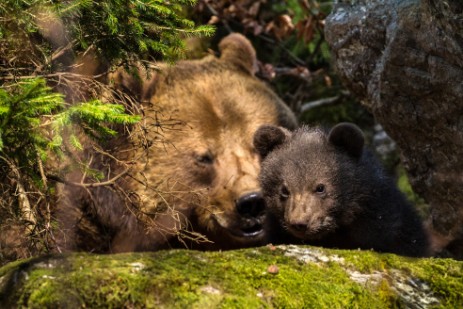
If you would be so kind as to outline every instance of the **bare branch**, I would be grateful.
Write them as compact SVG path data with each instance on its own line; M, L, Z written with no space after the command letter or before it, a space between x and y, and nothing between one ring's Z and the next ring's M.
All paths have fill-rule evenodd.
M85 188L108 186L114 185L117 180L129 172L131 168L130 167L125 170L112 178L106 181L102 182L88 183L78 182L74 182L68 181L58 176L54 175L47 175L47 179L58 182L73 186Z
M42 161L38 152L36 152L37 161L39 170L43 184L45 190L47 190L48 186L47 185L47 181L46 176L44 170Z
M322 106L329 105L333 105L339 102L339 101L341 97L340 95L336 96L327 98L324 98L317 100L305 103L301 106L301 113L303 113L309 110Z
M8 166L10 170L14 175L14 180L16 183L17 188L16 189L18 193L18 203L20 207L23 220L26 222L26 231L30 234L34 229L37 223L36 217L33 211L25 189L21 181L21 176L17 167L11 160L4 156L0 156L0 157Z

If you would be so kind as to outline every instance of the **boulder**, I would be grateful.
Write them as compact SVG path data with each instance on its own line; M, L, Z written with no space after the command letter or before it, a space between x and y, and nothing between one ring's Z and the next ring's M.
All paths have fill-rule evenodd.
M310 307L327 308L389 308L396 307L421 308L437 306L458 308L463 306L463 262L450 259L425 258L421 259L402 257L391 254L379 254L372 251L349 250L331 250L309 246L282 245L226 251L169 250L146 253L128 253L113 255L97 255L86 253L77 253L49 256L14 262L0 268L0 303L2 308L32 307L39 308L214 308L220 307L247 308L306 308Z
M326 20L325 34L332 51L336 68L347 86L373 114L386 131L397 143L413 189L431 205L429 225L433 238L433 245L436 252L446 249L454 257L463 258L463 196L461 189L463 185L463 72L463 2L456 0L441 1L425 0L374 0L344 1L340 0Z

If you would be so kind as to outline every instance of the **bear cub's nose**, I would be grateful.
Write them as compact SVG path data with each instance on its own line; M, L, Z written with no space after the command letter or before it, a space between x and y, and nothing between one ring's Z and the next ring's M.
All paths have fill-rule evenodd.
M236 202L236 207L237 211L241 216L246 217L257 217L263 214L265 210L265 202L260 192L253 192L240 197Z

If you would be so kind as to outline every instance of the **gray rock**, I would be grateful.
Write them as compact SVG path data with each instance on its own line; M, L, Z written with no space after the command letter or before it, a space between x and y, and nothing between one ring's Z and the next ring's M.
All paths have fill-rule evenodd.
M446 246L457 257L463 258L463 159L463 74L463 2L456 0L437 1L429 0L360 0L356 1L339 1L331 14L327 17L325 32L327 41L331 47L339 74L349 88L358 96L400 148L404 165L409 175L413 189L431 205L430 226L432 230L435 249L439 250Z
M0 268L0 308L7 308L427 308L434 307L461 308L463 304L462 289L463 262L450 259L416 259L387 254L379 254L372 251L349 250L331 250L314 247L287 245L225 251L205 252L190 250L178 250L110 255L98 255L83 253L49 256L15 262Z

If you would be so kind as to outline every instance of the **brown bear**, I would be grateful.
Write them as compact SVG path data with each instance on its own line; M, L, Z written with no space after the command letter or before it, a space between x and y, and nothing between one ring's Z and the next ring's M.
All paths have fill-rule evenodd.
M144 119L129 132L101 146L101 149L86 149L82 161L94 172L72 174L61 188L58 218L60 229L59 245L64 249L85 250L96 252L114 252L151 250L177 245L179 241L199 249L229 249L263 244L266 240L265 221L265 204L258 181L259 157L252 144L254 132L263 124L272 124L292 128L296 127L295 116L270 88L254 76L256 61L255 51L249 41L241 34L230 34L219 43L220 58L211 55L199 60L181 61L172 66L160 65L162 69L141 74L139 79L121 70L111 77L119 87L137 96L140 101L138 108ZM96 170L100 171L99 183L90 178Z
M362 131L355 125L348 123L341 123L332 128L329 132L318 128L303 127L293 132L274 126L264 126L258 129L254 138L254 144L263 159L260 176L260 183L270 212L275 220L279 220L280 229L275 229L273 242L298 242L329 247L372 249L382 252L390 252L408 256L426 256L429 252L428 238L425 232L421 221L415 210L397 188L391 178L387 177L382 168L371 152L364 147L364 137Z

